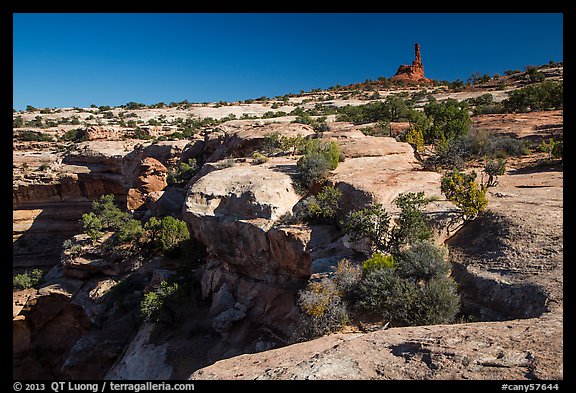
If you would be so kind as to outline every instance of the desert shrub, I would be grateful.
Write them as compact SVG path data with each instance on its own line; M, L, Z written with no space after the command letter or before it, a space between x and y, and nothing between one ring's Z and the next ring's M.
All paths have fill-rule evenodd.
M265 135L261 146L261 150L265 153L274 153L282 148L282 136L280 132L274 132Z
M338 145L332 141L328 141L320 139L306 139L302 148L304 155L318 154L326 158L330 165L330 169L332 170L337 168L340 159L340 155Z
M563 109L563 83L556 81L544 81L544 82L522 88L509 92L509 98L502 102L507 111L512 112L523 112L536 111L550 109Z
M430 279L420 291L413 305L411 317L409 321L410 325L421 325L444 324L453 322L460 309L460 297L457 292L457 287L454 281L448 277L438 277Z
M346 234L348 234L352 242L358 242L363 239L368 239L369 245L372 252L383 251L389 251L390 221L390 216L382 206L381 204L374 204L365 208L349 213L345 221L341 223Z
M418 130L414 128L410 128L405 134L400 135L400 140L407 143L411 145L415 151L419 153L424 150L424 139L422 131Z
M119 230L125 222L129 220L129 216L127 212L122 212L114 203L114 195L110 194L101 196L98 200L92 202L92 211L96 217L100 220L103 229L109 229L115 231Z
M336 143L331 141L330 142L317 139L307 140L303 147L304 155L298 160L297 165L299 177L300 181L304 187L310 188L315 184L323 182L328 176L329 172L337 167L340 159L340 152Z
M87 140L87 138L85 132L80 128L76 128L78 129L72 129L65 132L60 138L63 141L68 141L79 142Z
M435 277L444 277L449 273L450 267L447 261L447 248L439 246L427 241L419 241L410 245L410 247L399 253L397 260L397 272L402 277L409 277L417 279L429 280Z
M416 193L402 193L393 201L401 210L399 216L395 220L395 225L392 231L392 249L397 250L403 245L412 243L418 241L427 240L432 237L432 231L424 213L423 210L426 207L430 200L426 198L424 192Z
M256 165L262 164L268 161L269 159L269 158L262 154L258 152L254 152L252 156L252 163Z
M405 100L397 96L392 95L387 97L383 102L372 102L364 105L356 106L347 105L338 109L337 121L347 121L356 124L362 124L383 121L400 121L407 118L409 108Z
M492 103L488 104L478 105L474 108L473 113L474 115L491 114L497 114L506 113L506 109L502 103Z
M485 189L477 184L475 180L477 176L474 171L468 174L454 170L451 172L446 172L441 179L441 191L446 197L450 201L462 210L462 215L465 220L472 220L487 207L488 203L485 193Z
M95 241L101 238L103 234L101 231L103 228L102 222L98 216L92 212L82 214L81 219L83 231L94 241Z
M371 126L363 127L359 129L363 134L368 136L383 137L391 136L391 126L389 121L385 120L381 120L377 122L376 126Z
M510 156L514 156L515 157L524 155L529 153L525 143L521 140L509 137L504 137L500 138L493 139L490 143L487 148L486 155L493 157L498 157L502 158Z
M229 158L218 162L214 164L214 167L219 170L229 168L234 166L235 164L235 160L231 158Z
M379 314L383 320L388 321L395 325L401 325L410 324L411 310L417 296L418 287L413 280L404 279L397 275L393 269L374 269L365 274L358 286L358 299L357 304L358 308L373 312Z
M140 304L140 311L143 317L147 320L153 322L169 323L173 321L175 304L178 297L180 288L177 282L170 285L167 281L162 281L159 286L155 291L146 293Z
M552 156L556 158L563 158L563 141L559 141L557 142L556 142L552 150Z
M537 67L527 67L527 76L531 84L532 83L543 82L545 79L545 75L543 72L539 71Z
M20 128L24 127L24 122L22 116L18 115L20 116L16 116L13 120L13 128Z
M146 140L153 139L153 138L150 134L139 127L136 127L130 134L130 138L135 139Z
M37 132L28 130L26 130L19 133L17 139L23 141L27 141L48 142L53 141L53 138L49 135L41 132Z
M334 281L328 279L324 279L319 282L310 282L305 290L300 291L298 295L298 304L304 315L300 327L301 332L300 334L306 338L315 338L333 332L340 330L349 320L348 312Z
M13 276L13 289L24 290L33 287L39 283L42 279L43 273L41 269L33 269L33 271L20 274Z
M180 162L177 167L175 171L169 171L167 177L167 183L171 185L180 186L187 184L190 180L197 172L199 168L195 159L191 158L186 162Z
M505 174L506 168L504 160L500 159L498 161L490 160L485 164L483 171L488 177L487 181L488 182L484 183L486 188L495 186L498 184L497 177Z
M378 269L391 269L395 267L394 261L394 257L391 255L387 255L377 252L372 255L372 257L363 262L362 266L362 270L364 274L366 274L373 270Z
M326 180L331 169L331 165L328 159L323 155L316 153L312 154L309 154L302 157L297 161L298 174L300 181L304 187L310 188L315 184L320 183Z
M137 243L143 237L145 232L139 220L129 219L124 221L116 233L117 240L122 243L126 243L128 242L133 243Z
M459 79L457 79L452 82L449 83L448 86L449 89L455 91L461 91L463 88L464 90L465 85L463 81Z
M308 197L304 202L303 214L305 218L330 222L333 222L340 207L339 203L342 193L339 189L333 186L324 186L322 190L317 195Z
M354 265L347 259L341 259L338 263L334 276L334 282L338 291L343 294L347 294L356 288L362 276L362 269L358 266Z
M170 216L166 216L161 220L156 238L159 248L165 253L173 255L177 254L178 248L187 240L191 238L186 223L183 221Z
M439 324L452 322L459 310L460 299L453 281L447 277L433 278L428 281L419 283L413 279L400 277L393 269L375 269L366 274L359 285L359 295L358 306L363 309L380 314L385 321L389 321L394 326Z
M548 160L552 160L552 157L557 158L562 158L563 154L563 145L562 141L555 141L552 137L547 141L542 141L538 147L539 150L548 154Z
M447 99L446 101L438 102L434 101L429 103L424 106L424 113L430 118L432 123L430 129L423 129L423 135L426 142L431 143L437 140L451 140L457 137L468 133L471 122L468 110L468 105L464 102L459 102L453 99Z
M472 106L485 105L492 104L493 102L493 95L489 93L486 93L482 95L474 98L470 98L464 101L468 102L468 104Z

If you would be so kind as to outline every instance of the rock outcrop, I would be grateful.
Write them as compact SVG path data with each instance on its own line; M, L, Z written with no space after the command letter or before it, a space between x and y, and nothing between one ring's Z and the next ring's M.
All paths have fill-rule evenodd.
M191 379L476 379L515 380L538 379L551 380L563 378L563 306L562 172L525 172L515 169L499 179L499 186L490 189L490 212L468 224L448 240L454 277L459 284L464 314L482 322L446 325L394 328L366 333L351 333L334 335L257 354L248 354L220 361L192 374Z
M396 328L368 333L355 333L331 335L314 340L256 354L247 354L219 361L192 374L190 379L261 380L351 380L367 379L382 380L428 380L432 379L449 380L520 380L533 379L554 380L563 378L562 343L562 318L556 316L536 319L515 320L499 323L490 322L467 324L443 325Z
M163 189L167 187L167 168L160 162L156 159L151 157L145 157L140 163L138 167L138 173L132 183L133 187L128 190L127 197L127 208L132 211L137 209L144 205L146 195L152 192L165 190Z
M393 81L415 82L422 83L429 83L432 81L424 76L424 68L421 57L420 51L420 47L417 42L415 45L415 57L411 65L401 65L394 76L390 78Z
M249 166L243 165L210 172L194 183L189 189L184 206L183 216L193 236L206 246L209 257L202 280L202 293L213 301L214 327L223 332L228 331L246 317L253 322L273 324L275 328L287 329L295 314L294 290L309 277L311 260L306 248L310 235L306 228L276 225L282 216L290 213L300 198L295 192L289 175L269 166ZM242 327L248 335L248 323Z

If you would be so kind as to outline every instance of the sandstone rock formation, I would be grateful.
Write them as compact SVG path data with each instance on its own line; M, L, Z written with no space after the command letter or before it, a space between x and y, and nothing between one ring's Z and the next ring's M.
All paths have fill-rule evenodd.
M206 245L209 258L202 280L202 293L213 300L214 327L223 332L229 330L234 323L245 318L262 323L274 324L276 328L287 328L295 314L294 289L310 276L310 256L306 251L306 245L309 239L309 232L304 228L285 226L274 226L283 215L291 213L293 207L300 198L294 191L290 176L271 167L257 166L236 166L211 172L201 178L190 187L185 202L183 216L193 236Z
M120 138L122 133L119 129L113 127L95 126L89 126L82 130L81 131L79 137L83 138L88 141L97 140L116 140Z
M511 380L563 378L563 347L562 284L563 280L562 209L562 172L533 173L514 169L510 173L499 178L500 185L490 190L490 212L464 227L448 241L454 276L461 289L464 313L482 321L500 321L448 325L395 328L367 333L350 333L334 335L257 354L244 355L220 361L192 374L191 379L494 379Z
M127 197L127 208L132 211L141 207L145 202L145 196L151 192L162 191L167 185L167 168L160 162L156 159L151 157L146 157L139 163L138 172L132 182L133 187L128 190Z
M420 51L420 47L417 42L415 45L415 57L411 65L401 65L394 76L390 78L392 81L399 80L397 81L413 82L428 83L432 81L424 76L424 68L421 57Z
M536 319L515 320L499 323L488 322L482 323L393 328L381 331L330 335L315 340L256 354L247 354L220 361L193 373L189 379L270 380L354 380L367 379L390 380L426 380L430 379L469 380L485 379L490 380L563 379L563 363L561 357L553 354L562 354L562 319L556 316Z

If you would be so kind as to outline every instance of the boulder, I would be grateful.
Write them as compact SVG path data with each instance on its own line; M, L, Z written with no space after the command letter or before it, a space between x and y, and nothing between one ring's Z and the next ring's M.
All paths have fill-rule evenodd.
M135 177L132 183L133 187L128 190L127 199L127 208L130 210L136 210L145 204L146 195L152 192L160 191L167 187L167 168L160 162L154 158L150 157L146 157L141 161L139 166L135 172Z
M221 332L227 331L235 324L248 320L260 323L269 323L277 327L288 329L288 320L295 315L294 291L309 277L311 260L307 247L311 235L306 227L277 225L277 221L283 216L290 213L300 198L294 191L290 176L269 166L236 166L210 172L192 184L187 194L182 217L187 223L192 235L206 246L210 263L205 266L202 281L202 292L205 297L212 298L212 312L215 318L213 325ZM238 305L230 306L234 299L238 299L247 309L239 311Z

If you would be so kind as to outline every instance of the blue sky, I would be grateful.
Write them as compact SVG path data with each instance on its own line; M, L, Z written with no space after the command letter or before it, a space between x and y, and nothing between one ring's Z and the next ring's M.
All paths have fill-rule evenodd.
M22 109L29 105L37 107L64 107L98 105L118 105L133 101L149 104L186 100L193 102L232 101L290 93L392 76L400 64L411 64L414 42L420 43L426 76L438 80L466 79L475 72L492 74L563 59L563 15L550 13L500 14L383 14L336 13L332 14L99 14L46 14L14 14L13 39L13 108Z

